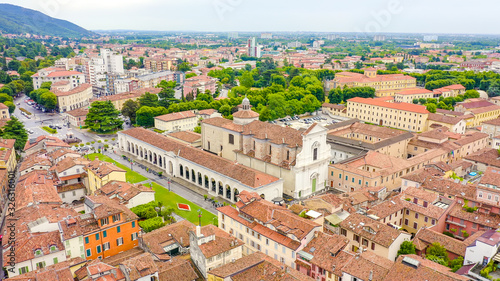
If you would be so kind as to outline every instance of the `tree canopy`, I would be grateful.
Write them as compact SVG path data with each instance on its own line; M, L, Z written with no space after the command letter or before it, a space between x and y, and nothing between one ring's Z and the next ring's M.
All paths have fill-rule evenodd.
M122 128L123 121L118 117L120 112L116 109L111 101L94 101L91 105L85 121L85 125L91 130L98 133L107 133L115 131Z

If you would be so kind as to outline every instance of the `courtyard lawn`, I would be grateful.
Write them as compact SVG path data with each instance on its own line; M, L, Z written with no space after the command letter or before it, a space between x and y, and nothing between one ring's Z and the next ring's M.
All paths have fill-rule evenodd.
M96 153L92 153L94 154L89 154L88 157L91 160L95 160L95 158L98 158L99 160L108 162L112 163L121 168L127 171L126 174L126 180L131 183L136 183L144 181L148 180L147 179L147 178L134 171L132 171L127 167L115 161L109 157L102 154Z
M158 184L153 182L152 186L155 191L155 198L156 202L161 201L166 208L172 208L176 214L191 222L197 226L199 222L198 213L199 209L202 213L201 222L202 226L210 224L217 224L217 217L210 212L174 193L168 191L168 189ZM191 211L187 211L179 209L177 203L189 205Z

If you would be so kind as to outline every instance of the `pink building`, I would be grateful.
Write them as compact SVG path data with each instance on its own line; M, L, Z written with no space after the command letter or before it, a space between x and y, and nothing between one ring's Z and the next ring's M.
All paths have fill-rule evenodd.
M186 79L184 85L184 95L186 95L190 93L193 93L194 97L196 97L197 92L197 88L201 94L208 90L210 91L210 93L214 94L216 90L216 85L217 79L204 75L199 75L201 76L197 76Z

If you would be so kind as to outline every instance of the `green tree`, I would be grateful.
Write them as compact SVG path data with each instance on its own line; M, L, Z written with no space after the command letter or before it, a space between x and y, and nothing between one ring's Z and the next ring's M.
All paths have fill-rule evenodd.
M240 85L241 85L247 88L251 88L254 84L255 82L253 77L251 73L249 72L244 72L240 79Z
M129 118L131 122L131 124L135 124L136 122L136 112L140 109L139 102L132 100L127 100L123 105L122 110L121 112L123 116L125 116Z
M21 66L21 62L16 60L11 60L8 64L8 69L11 70L18 71Z
M415 245L410 241L405 241L401 244L400 248L397 253L398 257L400 255L417 254L416 253Z
M412 102L414 103L412 104L418 104L419 103L419 99L415 98L415 100L414 98Z
M494 80L490 85L487 91L489 97L493 97L500 96L500 80L496 79L498 80Z
M0 93L0 103L5 103L3 102L8 101L13 102L13 98L7 94L3 93Z
M426 108L429 112L434 113L436 112L437 106L436 104L432 103L428 103L427 105L426 103Z
M136 113L136 121L137 125L146 127L150 127L154 126L154 117L156 117L162 115L168 114L168 110L166 108L162 107L154 107L142 106Z
M4 127L2 132L1 130L1 137L5 139L15 139L16 141L14 146L16 150L22 150L24 147L28 138L28 135L24 127L24 124L14 117L11 117L11 120L7 122L7 123Z
M147 92L139 98L139 101L140 107L146 106L150 107L154 107L158 106L158 97L156 94L152 94Z
M15 110L16 107L14 103L10 101L4 101L6 102L2 102L7 106L8 106L9 110L9 114L10 113L12 114Z
M198 76L195 74L197 73L190 73L186 74L185 78L188 79L192 77Z
M310 94L308 95L306 95L301 101L304 105L303 104L304 110L305 112L309 112L311 113L318 109L320 106L321 108L321 102L314 96Z
M117 116L121 113L116 109L111 101L96 101L92 103L86 118L85 123L86 126L93 131L99 133L106 133L115 131L122 128L123 121Z
M0 93L4 93L10 96L14 96L15 95L14 91L9 87L5 86L1 88L0 89Z
M450 267L452 272L456 272L457 271L463 266L464 258L461 256L458 257L454 259L449 262L449 267Z
M420 98L419 101L419 103L423 105L424 104L428 101L424 98Z
M231 111L232 107L226 104L224 105L219 108L219 112L225 117L229 116L231 113Z
M426 253L426 258L442 264L446 266L448 266L448 262L449 260L447 251L440 243L436 242L434 243L433 243L427 248ZM444 262L445 264L441 263Z
M45 89L50 90L51 88L51 86L52 82L43 82L40 87L41 89Z
M171 88L163 88L161 92L157 95L161 98L164 99L174 99L175 97L175 90Z
M50 92L46 92L42 94L39 99L41 105L50 110L52 110L56 108L57 104L57 97L54 93Z
M196 126L193 131L196 133L201 134L201 126Z
M325 95L324 90L322 86L317 84L313 84L315 85L311 85L307 86L306 90L308 91L317 98L318 101L323 102L325 99Z

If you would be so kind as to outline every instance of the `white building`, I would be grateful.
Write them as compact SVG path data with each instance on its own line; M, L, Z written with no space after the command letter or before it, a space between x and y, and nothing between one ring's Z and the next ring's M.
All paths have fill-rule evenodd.
M100 55L103 60L106 67L105 72L108 72L118 74L124 74L123 60L123 56L119 53L111 50L109 49L100 49Z
M44 82L49 82L53 83L61 81L68 81L71 88L75 88L82 84L86 81L83 73L76 71L68 71L62 68L48 67L50 68L41 69L35 74L31 76L33 80L33 86L35 90L39 89Z
M283 181L279 178L234 162L179 142L155 132L141 128L134 128L118 133L119 150L136 159L153 165L164 172L164 175L187 181L205 190L211 196L218 196L232 202L237 202L237 196L241 191L256 192L262 196L271 199L282 196L283 190Z
M155 192L151 187L147 187L143 185L139 184L131 184L127 182L115 181L111 181L106 184L99 189L96 193L105 195L111 199L116 198L120 200L120 203L126 205L130 209L134 207L154 201Z
M471 245L467 246L465 255L464 260L464 265L479 263L485 265L490 262L491 259L496 256L500 247L500 234L494 230L488 230L482 235L474 241Z

